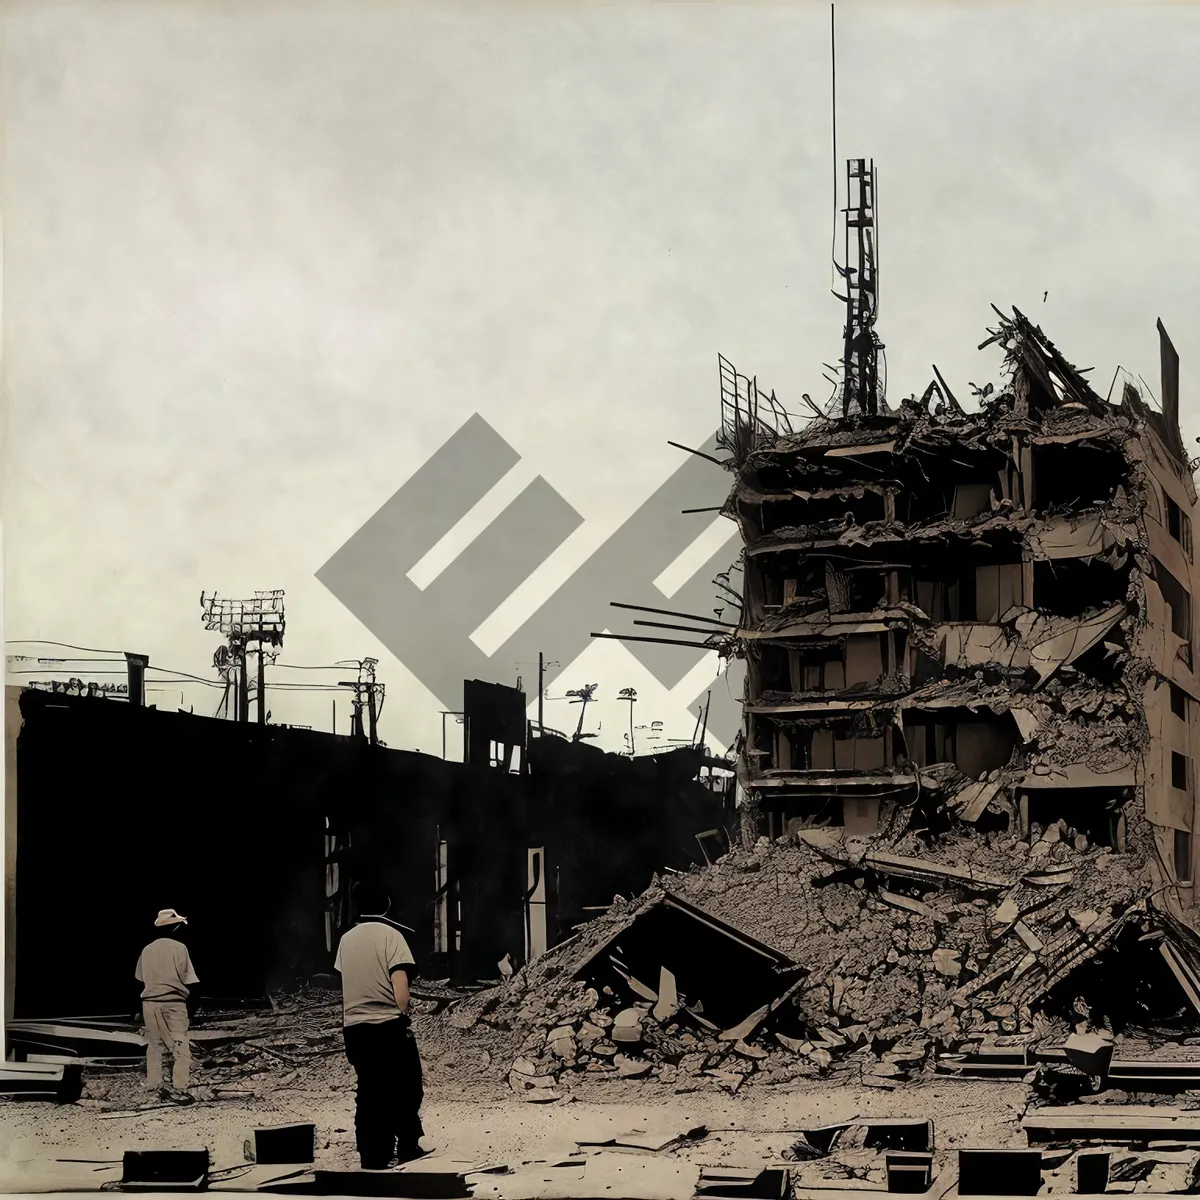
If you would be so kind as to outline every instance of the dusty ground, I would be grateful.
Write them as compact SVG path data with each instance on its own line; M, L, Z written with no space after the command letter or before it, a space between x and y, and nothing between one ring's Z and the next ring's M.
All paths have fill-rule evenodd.
M932 1119L939 1154L959 1148L1024 1145L1019 1123L1031 1099L1026 1084L926 1076L894 1084L857 1075L846 1065L824 1078L771 1083L772 1075L756 1073L735 1094L709 1078L635 1079L583 1072L570 1076L564 1099L543 1105L520 1100L508 1084L508 1063L519 1031L506 1033L482 1023L462 1030L424 1001L416 1006L415 1027L426 1069L425 1146L433 1152L420 1165L466 1173L507 1166L517 1175L474 1174L479 1200L527 1200L534 1196L569 1198L568 1172L553 1168L578 1153L578 1142L602 1140L634 1129L677 1135L704 1124L708 1135L673 1150L629 1152L656 1161L669 1177L632 1189L646 1200L670 1200L693 1193L683 1176L688 1164L754 1169L781 1163L801 1131L859 1117ZM254 1127L312 1121L317 1127L317 1166L332 1169L356 1169L353 1130L354 1078L342 1052L339 1003L331 994L310 990L260 1014L211 1014L196 1029L224 1031L224 1042L196 1045L193 1089L200 1102L189 1108L166 1106L143 1090L141 1069L92 1068L85 1072L85 1095L76 1105L10 1104L0 1106L0 1192L97 1189L119 1179L121 1154L128 1149L209 1148L215 1187L245 1189L285 1173L287 1169L250 1166L243 1149ZM829 1163L787 1162L801 1184L829 1178ZM1148 1057L1152 1047L1121 1041L1121 1057ZM1171 1058L1199 1053L1200 1048L1174 1045ZM603 1185L613 1200L622 1194L620 1181Z
M462 1171L502 1164L517 1167L539 1160L557 1161L573 1153L579 1140L599 1140L634 1128L666 1133L707 1125L709 1136L677 1152L686 1160L707 1165L757 1167L776 1160L797 1138L796 1131L856 1116L933 1116L939 1148L1022 1144L1017 1126L1027 1100L1024 1086L949 1080L905 1085L902 1091L811 1084L791 1089L766 1088L732 1097L719 1091L648 1096L636 1080L580 1088L569 1104L532 1105L500 1092L492 1097L456 1097L454 1081L431 1079L424 1111L426 1142L439 1166ZM99 1109L79 1106L13 1105L0 1112L0 1184L6 1192L47 1189L116 1179L116 1172L102 1168L119 1160L124 1149L209 1147L214 1170L244 1164L243 1143L255 1125L316 1121L319 1167L356 1168L353 1144L353 1090L349 1072L338 1067L327 1086L318 1090L301 1085L266 1089L261 1099L203 1104L191 1109L169 1109L111 1118ZM89 1164L55 1164L56 1159L101 1159Z
M707 1136L678 1150L656 1155L699 1164L754 1168L779 1160L801 1130L857 1116L932 1117L939 1148L1023 1144L1018 1125L1029 1098L1024 1085L939 1079L904 1084L891 1091L846 1081L802 1081L776 1087L760 1084L733 1095L711 1083L683 1093L653 1080L580 1077L565 1101L545 1105L523 1102L513 1094L483 1032L453 1030L442 1021L422 1016L416 1024L426 1068L425 1145L433 1151L428 1166L465 1172L487 1167L556 1163L577 1152L577 1141L597 1141L632 1129L679 1134L703 1123ZM246 1167L243 1146L254 1127L309 1120L317 1125L318 1167L356 1169L353 1134L354 1077L341 1053L334 1006L309 1004L290 1024L286 1013L242 1020L243 1027L261 1032L239 1044L198 1057L194 1090L204 1098L192 1108L156 1108L157 1099L144 1093L140 1071L88 1071L84 1098L76 1105L10 1104L0 1108L0 1191L18 1192L100 1187L117 1179L123 1150L208 1147L214 1172L227 1171L219 1186L246 1187L282 1170ZM504 1176L477 1176L477 1194L505 1195ZM557 1184L547 1181L543 1194L553 1196Z

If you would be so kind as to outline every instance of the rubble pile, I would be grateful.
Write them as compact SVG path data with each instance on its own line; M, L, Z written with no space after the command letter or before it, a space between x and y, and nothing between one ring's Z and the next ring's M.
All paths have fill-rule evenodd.
M1138 908L1147 881L1134 856L1080 848L1086 841L1059 821L1023 842L1014 834L944 836L931 845L909 833L883 850L878 839L843 840L837 831L807 831L780 844L735 851L710 870L687 877L680 886L694 902L723 919L747 928L802 961L814 982L795 997L799 1014L810 1024L836 1023L851 1040L909 1038L950 1041L968 1034L1034 1032L1032 1006L1063 974L1092 956Z
M937 1051L965 1042L1066 1032L1039 1013L1039 1004L1060 981L1103 949L1128 922L1148 922L1146 857L1095 846L1060 820L1022 842L1016 834L953 833L929 842L910 832L897 837L846 838L841 828L811 829L748 849L735 849L711 866L660 881L634 902L620 902L571 941L515 974L506 984L450 1008L452 1026L508 1032L508 1056L498 1058L514 1091L535 1102L560 1099L578 1077L651 1078L683 1092L711 1082L735 1091L750 1079L777 1083L850 1067L877 1081L901 1080L930 1063ZM602 984L591 964L642 916L673 897L776 950L797 969L780 973L776 998L731 1029L704 1019L705 995L685 996L665 968L656 979L628 976L626 987ZM1131 824L1131 852L1145 834Z

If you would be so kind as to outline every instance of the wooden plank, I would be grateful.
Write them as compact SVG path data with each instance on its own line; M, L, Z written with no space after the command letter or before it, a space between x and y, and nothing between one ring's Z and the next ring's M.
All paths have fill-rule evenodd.
M989 889L1011 887L1011 881L983 872L960 868L929 860L878 853L872 853L863 858L863 863L885 873L890 871L899 874L905 873L919 877L933 876Z

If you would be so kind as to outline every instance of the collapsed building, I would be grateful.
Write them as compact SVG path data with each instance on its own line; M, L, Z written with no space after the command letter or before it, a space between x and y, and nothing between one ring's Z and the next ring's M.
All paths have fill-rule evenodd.
M1154 904L1186 922L1194 913L1195 707L1198 697L1191 600L1197 582L1191 530L1198 499L1178 428L1177 358L1161 325L1164 400L1161 414L1127 381L1117 404L1101 398L1027 317L1002 317L986 342L1004 346L1008 380L1000 392L982 388L978 412L966 413L944 384L935 383L922 400L812 421L801 431L776 434L754 412L752 387L740 388L728 437L738 480L728 507L745 535L745 608L734 639L749 665L740 770L747 832L775 836L820 824L867 836L902 827L931 840L959 825L1031 838L1062 821L1078 854L1096 847L1144 857Z
M872 834L898 805L914 809L930 829L951 814L968 823L1022 831L1063 819L1090 843L1124 850L1132 821L1146 820L1154 830L1156 878L1171 902L1188 909L1193 868L1195 676L1191 605L1196 576L1191 533L1196 494L1178 430L1175 375L1164 371L1164 412L1153 412L1129 382L1118 405L1103 401L1025 317L1003 318L989 340L1005 344L1011 384L968 415L947 391L937 407L909 401L896 412L814 421L799 433L771 436L758 424L737 460L738 482L729 507L745 535L745 612L736 636L749 665L742 764L749 816L770 835L820 822ZM1177 361L1163 331L1163 361Z
M801 430L779 429L752 382L721 363L726 403L722 440L737 480L726 509L745 535L743 609L735 626L709 637L710 645L747 659L745 723L738 750L742 843L713 866L663 878L631 909L617 909L581 943L535 966L472 1013L523 1035L516 1087L549 1096L567 1068L674 1077L676 1070L736 1083L782 1053L824 1070L840 1056L868 1054L886 1077L970 1042L1008 1036L1062 1038L1085 1027L1185 1029L1200 1010L1200 959L1192 898L1196 679L1190 598L1197 584L1191 528L1198 501L1178 428L1177 358L1162 327L1163 412L1128 383L1116 403L1101 398L1029 319L1016 311L989 334L1005 350L1006 384L981 391L977 411L967 413L941 380L920 400L817 416ZM690 954L682 931L646 935L650 912L686 912L725 939ZM746 957L733 994L696 963Z
M660 880L641 902L652 907L680 899L726 932L777 952L774 995L749 1025L706 1024L705 1009L727 1007L714 982L682 988L678 945L640 950L637 975L622 944L643 917L615 911L614 976L594 971L590 950L559 959L560 981L517 979L514 998L538 988L552 995L508 1016L504 998L489 999L500 1026L528 1034L521 1047L537 1079L561 1078L563 1063L604 1071L588 1052L556 1053L624 1017L652 1030L646 1054L671 1068L690 1057L698 1074L759 1071L783 1049L824 1070L841 1054L875 1056L885 1076L970 1044L1061 1039L1092 1029L1193 1033L1200 1008L1200 915L1194 902L1198 677L1191 601L1199 583L1192 539L1198 498L1179 428L1179 359L1161 322L1162 408L1128 377L1102 397L1036 325L1019 311L998 315L983 344L1004 352L1002 384L977 387L968 412L939 371L925 392L889 407L881 391L875 318L874 167L855 159L848 167L845 355L835 398L798 427L773 397L721 358L722 422L718 442L736 482L722 512L738 523L744 543L741 603L673 627L748 665L737 761L742 844L714 866ZM581 1024L572 1007L582 986L599 1005Z
M1004 352L1003 383L975 388L974 412L965 410L938 371L924 394L890 408L880 390L876 357L873 168L859 159L848 170L845 357L839 396L797 431L773 400L761 404L756 384L723 365L723 443L737 481L724 511L738 522L745 543L743 608L725 647L748 661L745 719L739 759L745 833L773 837L823 824L864 837L916 835L927 846L964 829L1035 843L1050 831L1080 859L1113 851L1144 876L1143 903L1183 926L1194 924L1196 671L1192 603L1198 580L1192 536L1198 495L1179 429L1179 358L1161 322L1162 411L1128 378L1116 398L1103 396L1021 312L1001 313L980 349L995 345ZM1185 938L1163 952L1195 1001L1197 982ZM920 878L920 863L889 874ZM1074 861L1058 866L1068 889Z

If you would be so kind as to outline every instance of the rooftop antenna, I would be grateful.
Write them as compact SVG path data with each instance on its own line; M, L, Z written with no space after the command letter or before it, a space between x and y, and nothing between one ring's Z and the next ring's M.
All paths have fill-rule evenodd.
M852 412L873 416L878 413L880 397L878 366L882 346L874 329L877 311L877 238L875 200L877 174L872 160L848 159L846 171L845 244L844 266L837 263L838 165L836 110L836 31L835 4L831 3L830 18L831 78L831 121L834 191L833 267L844 283L845 295L834 293L846 306L842 368L842 415L849 416Z
M878 414L880 400L878 369L879 351L882 347L874 329L877 312L877 277L875 223L875 195L876 173L872 160L852 159L847 162L847 198L845 235L846 263L844 268L846 317L844 339L842 411L845 417L854 412L870 416Z

